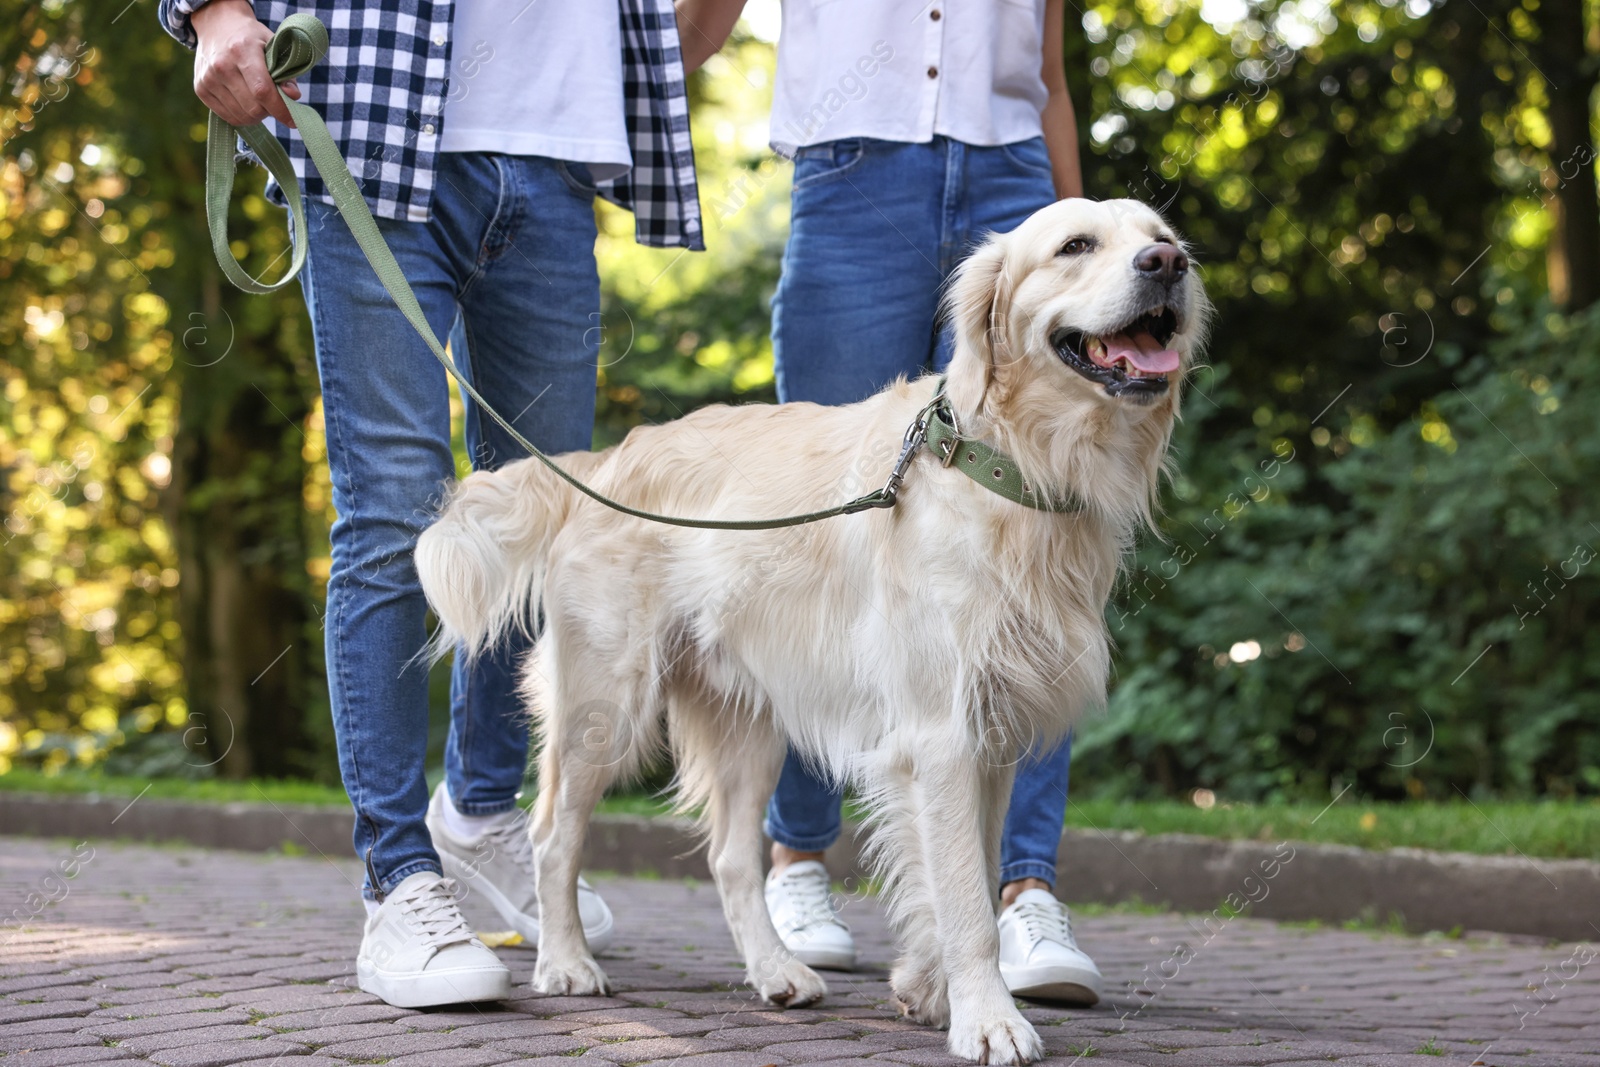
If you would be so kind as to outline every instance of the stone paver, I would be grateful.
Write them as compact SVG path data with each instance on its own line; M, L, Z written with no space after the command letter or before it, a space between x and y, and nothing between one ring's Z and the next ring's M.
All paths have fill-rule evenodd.
M948 1067L942 1035L897 1018L886 979L893 951L881 912L871 899L849 899L845 908L865 961L857 974L827 974L831 995L820 1007L784 1012L762 1005L740 985L740 969L711 884L622 880L598 883L617 915L617 947L602 959L616 990L611 997L542 997L528 989L535 954L527 947L501 949L519 987L505 1004L420 1012L391 1008L354 988L352 969L362 918L355 862L99 843L63 898L24 922L0 922L0 1067L55 1067L96 1062L194 1067L281 1061L287 1067L385 1063L398 1067L490 1067L507 1062L552 1067L777 1067L788 1064ZM1080 940L1102 966L1112 992L1101 1006L1087 1012L1028 1006L1054 1064L1114 1067L1405 1067L1429 1064L1600 1067L1600 966L1594 947L1486 937L1452 939L1298 927L1248 919L1113 912L1078 916ZM71 843L0 838L0 916L28 914L58 862L72 857Z

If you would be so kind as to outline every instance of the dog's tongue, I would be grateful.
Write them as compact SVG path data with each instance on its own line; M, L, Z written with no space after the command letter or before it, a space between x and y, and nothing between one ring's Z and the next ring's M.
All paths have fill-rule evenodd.
M1106 347L1109 362L1114 364L1119 359L1126 358L1135 368L1145 373L1168 373L1178 369L1181 355L1175 350L1162 347L1148 331L1140 330L1133 334L1118 334L1101 338Z

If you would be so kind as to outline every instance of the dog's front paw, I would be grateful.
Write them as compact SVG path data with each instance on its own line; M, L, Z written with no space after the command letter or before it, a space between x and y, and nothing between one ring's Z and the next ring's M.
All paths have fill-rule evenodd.
M531 985L536 992L553 995L604 995L609 993L609 982L603 970L593 958L588 956L559 960L542 952L536 962Z
M760 963L747 967L747 983L758 992L766 1003L781 1007L800 1007L820 1001L827 993L826 983L815 971L785 950Z
M947 1047L951 1054L978 1064L1007 1065L1032 1063L1043 1058L1044 1050L1042 1042L1032 1025L1008 1003L1004 1011L980 1012L966 1018L952 1020Z

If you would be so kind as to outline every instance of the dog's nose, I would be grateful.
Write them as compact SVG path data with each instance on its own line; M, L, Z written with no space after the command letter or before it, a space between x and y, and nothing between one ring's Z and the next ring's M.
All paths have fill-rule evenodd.
M1142 276L1159 282L1170 287L1184 277L1188 268L1188 260L1183 251L1174 245L1156 242L1144 248L1134 258L1133 265Z

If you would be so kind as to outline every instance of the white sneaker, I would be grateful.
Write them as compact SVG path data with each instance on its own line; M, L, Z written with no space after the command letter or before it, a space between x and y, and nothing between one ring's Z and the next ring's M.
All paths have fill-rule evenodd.
M504 999L511 992L511 971L473 933L458 909L455 883L427 870L405 878L367 920L357 962L358 987L396 1007L419 1008L450 1004Z
M820 862L804 861L791 864L767 877L765 888L765 897L770 916L786 948L801 962L813 968L850 971L855 967L855 948L850 930L838 917L831 893L831 884L826 870Z
M1032 889L1024 891L999 916L1000 950L1000 971L1009 991L1017 996L1088 1007L1098 1003L1104 991L1103 979L1094 961L1075 944L1068 908L1046 890Z
M453 834L446 825L445 805L450 803L445 784L439 784L430 802L426 823L446 874L460 883L465 893L479 892L530 947L537 946L540 931L533 852L528 832L528 814L520 808L512 808L475 839ZM599 953L611 944L615 918L601 897L581 876L578 881L578 906L584 931L591 953Z

